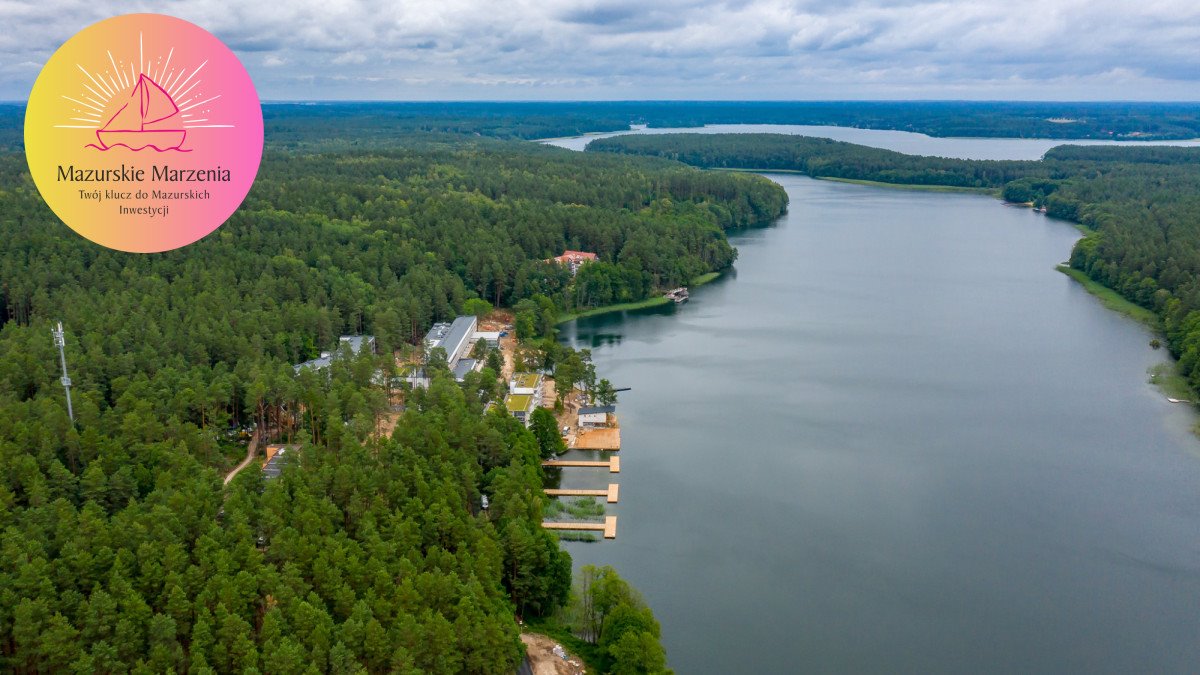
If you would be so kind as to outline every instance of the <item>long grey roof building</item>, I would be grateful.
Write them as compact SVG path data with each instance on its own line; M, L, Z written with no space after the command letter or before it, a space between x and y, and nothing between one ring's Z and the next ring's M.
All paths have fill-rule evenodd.
M426 336L426 345L428 350L439 346L446 351L448 366L453 370L460 359L464 357L473 335L477 324L476 316L460 316L450 323L439 323L434 325Z

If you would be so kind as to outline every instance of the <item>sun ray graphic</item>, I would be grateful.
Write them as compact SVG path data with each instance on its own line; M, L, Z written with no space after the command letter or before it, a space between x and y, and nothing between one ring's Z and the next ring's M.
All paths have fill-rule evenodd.
M65 103L63 124L54 124L55 128L95 130L96 142L86 146L103 151L119 147L136 151L148 148L161 152L168 150L188 152L183 146L190 129L234 128L233 124L221 124L219 109L221 94L208 91L199 75L207 64L207 59L191 69L185 63L173 62L175 47L168 47L165 57L154 51L153 40L149 58L144 34L139 32L137 53L124 58L119 48L116 55L111 49L105 50L89 68L80 62L75 65L82 74L78 92L61 95Z

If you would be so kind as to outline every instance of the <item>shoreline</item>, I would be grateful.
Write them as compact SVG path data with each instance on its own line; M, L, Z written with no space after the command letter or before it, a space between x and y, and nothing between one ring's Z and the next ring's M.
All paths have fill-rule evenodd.
M629 129L623 129L603 131L596 131L586 132L579 134L567 136L541 138L533 139L525 139L531 142L543 144L553 141L576 139L592 136L597 136L607 134L621 134L637 130L631 126Z
M1157 340L1164 335L1162 321L1157 313L1127 300L1116 291L1093 280L1085 274L1066 265L1057 265L1056 269L1079 283L1088 293L1097 298L1105 308L1123 315L1148 328ZM741 167L696 167L705 170L769 174L803 175L815 179L872 187L943 193L977 194L1002 199L1002 189L952 186L907 184L835 177L813 176L804 171L793 169L768 169ZM1157 368L1149 377L1149 382L1155 385L1168 400L1185 399L1180 393L1191 390L1177 372L1175 360L1171 359L1171 372ZM1073 141L1084 141L1096 145L1120 145L1124 143L1184 147L1200 139L1113 139L1106 142L1100 139L1077 138L1073 139L1035 139L1059 141L1061 145L1069 145ZM630 309L639 309L664 304L665 299L603 307L577 314L561 316L557 323L561 324L574 319ZM1091 233L1091 229L1076 221L1062 218L1085 236ZM1005 205L1032 207L1033 203L1023 204L1009 204ZM944 137L949 138L999 138L998 137ZM1194 431L1200 436L1200 422Z
M1095 145L1143 144L1148 145L1166 145L1183 144L1178 147L1189 147L1193 144L1200 144L1200 138L1167 138L1153 137L1145 138L1077 137L1033 136L1029 137L988 135L970 136L944 136L918 131L884 127L831 124L796 123L726 122L707 122L696 126L655 126L650 124L632 125L627 129L619 130L586 132L572 136L526 139L537 143L578 138L602 134L620 134L644 129L660 131L665 134L676 133L707 133L696 129L706 129L716 126L757 126L809 127L903 133L916 135L935 140L957 140L964 141L987 140L1033 141L1048 141L1064 145L1078 144ZM777 131L766 131L744 132L731 131L719 133L770 133L827 138L822 136L810 136L806 134L788 134Z
M1149 329L1153 336L1152 341L1157 341L1164 334L1161 320L1156 313L1132 302L1120 295L1114 290L1095 281L1079 270L1061 264L1056 266L1056 270L1066 275L1078 283L1107 309L1131 319ZM1169 403L1184 403L1194 405L1193 401L1196 395L1185 377L1179 372L1178 361L1167 352L1166 360L1151 367L1147 373L1147 383L1153 385ZM1193 433L1200 437L1200 421L1193 425Z
M562 314L558 317L556 325L560 325L574 320L616 312L638 310L670 304L674 302L661 294L644 300L626 303L620 303L598 307L582 311ZM716 271L703 274L691 280L687 287L692 288L701 286L711 282L722 276L725 271Z
M976 187L913 184L897 183L890 183L860 179L853 179L833 177L813 177L817 179L873 187L936 192L979 194L998 197L1001 193L1000 189Z
M1124 315L1150 329L1156 335L1162 335L1162 324L1157 314L1126 299L1114 290L1095 281L1079 270L1074 269L1066 265L1058 264L1055 269L1079 283L1087 292L1098 299L1104 307L1118 313Z
M1001 189L954 186L896 183L836 177L818 176L811 176L803 171L791 169L766 169L723 167L714 167L707 170L752 173L775 173L807 176L816 180L821 180L874 187L935 192L945 192L979 194L998 197L1001 193Z

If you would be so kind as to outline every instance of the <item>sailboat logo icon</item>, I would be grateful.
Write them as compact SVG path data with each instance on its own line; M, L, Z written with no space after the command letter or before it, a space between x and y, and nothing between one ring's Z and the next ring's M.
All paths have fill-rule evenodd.
M216 123L221 119L210 119L210 115L219 115L220 94L210 95L202 85L202 78L198 77L208 63L207 59L192 69L176 60L173 46L164 56L146 57L144 34L138 33L137 54L128 59L114 57L113 51L106 51L107 60L98 68L89 69L78 63L76 67L85 77L79 81L79 93L72 95L63 94L61 98L72 104L67 121L55 128L95 130L95 142L86 144L86 148L103 151L121 148L136 152L151 149L157 152L191 152L183 145L189 138L189 129L232 129L235 125Z
M121 145L136 151L149 147L160 152L168 150L186 151L181 148L188 133L183 125L179 107L171 96L158 84L145 74L141 74L127 102L118 109L96 133L99 145L91 146L105 151Z
M163 14L135 13L105 19L80 30L53 53L40 72L29 95L24 122L25 155L31 177L48 206L64 224L91 242L120 251L150 253L175 250L207 236L229 220L248 194L260 167L264 138L262 105L248 72L230 48L200 26Z

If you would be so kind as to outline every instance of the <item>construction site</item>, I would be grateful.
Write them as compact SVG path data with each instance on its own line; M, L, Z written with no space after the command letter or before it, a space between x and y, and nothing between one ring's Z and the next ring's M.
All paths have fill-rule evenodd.
M610 475L620 473L620 458L613 453L621 449L620 428L614 405L596 406L590 401L587 392L574 387L561 397L562 406L555 405L559 397L556 380L548 374L519 371L518 343L509 323L500 318L497 322L481 321L482 329L500 332L499 343L504 365L502 376L509 388L505 403L510 414L528 423L533 406L552 411L568 449L564 455L544 461L542 467L564 471L603 471ZM608 483L602 487L588 488L546 488L546 495L555 500L582 499L587 510L561 506L549 510L578 518L547 520L542 523L546 529L584 533L571 539L591 541L587 534L598 533L608 540L616 537L617 515L600 514L606 504L616 504L619 500L619 483ZM607 456L600 459L583 458L585 450L587 455L601 454Z

